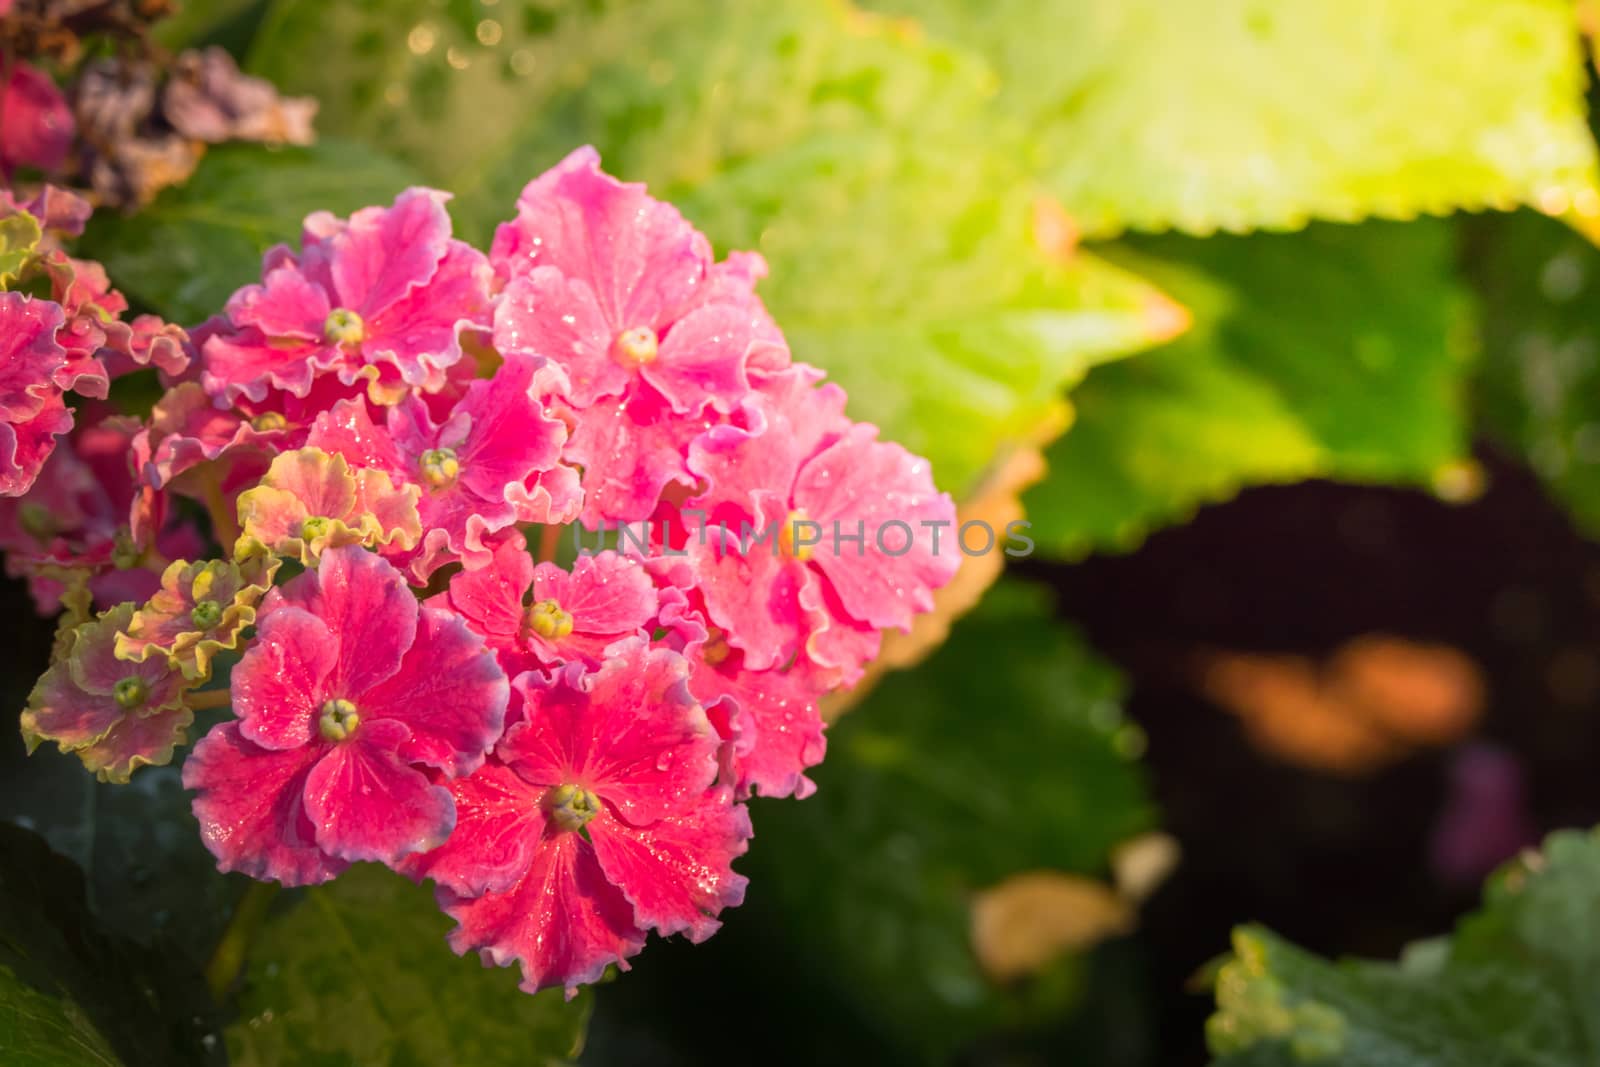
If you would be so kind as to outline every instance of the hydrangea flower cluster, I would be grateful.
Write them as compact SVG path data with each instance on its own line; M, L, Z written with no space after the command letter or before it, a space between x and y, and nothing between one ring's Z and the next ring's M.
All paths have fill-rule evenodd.
M114 329L120 306L97 281L52 300L0 292L9 358L0 407L10 439L0 535L44 604L66 604L56 655L22 717L30 746L49 739L109 780L173 758L199 713L227 708L182 765L204 837L222 869L294 886L324 882L355 862L378 862L435 885L456 950L522 969L524 989L575 988L639 952L649 932L706 938L745 889L732 863L748 847L751 795L805 797L825 748L818 698L859 680L886 627L907 628L954 572L960 554L937 540L955 512L921 460L846 417L844 392L795 360L755 290L766 267L749 252L716 261L708 243L675 209L604 173L593 150L583 148L529 184L486 255L452 236L444 193L411 188L388 206L307 218L298 247L269 250L260 278L189 335L150 321ZM148 419L109 416L74 430L60 394L141 367L166 387ZM208 516L211 559L193 515Z

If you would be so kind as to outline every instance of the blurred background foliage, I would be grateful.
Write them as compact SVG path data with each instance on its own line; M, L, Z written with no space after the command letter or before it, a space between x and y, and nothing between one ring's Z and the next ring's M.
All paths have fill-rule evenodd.
M185 323L208 316L314 208L345 212L421 181L451 190L457 229L485 243L526 181L584 142L597 145L610 172L647 182L727 250L759 249L772 267L761 290L799 357L847 386L852 413L929 458L969 516L1027 514L1039 554L983 594L997 569L972 560L927 633L896 645L896 665L832 726L815 798L756 804L748 902L706 946L658 945L625 977L567 1003L448 955L426 893L374 872L256 906L258 938L238 988L196 992L171 975L204 967L241 885L209 871L172 773L154 770L116 791L44 757L8 773L7 809L81 868L39 855L33 838L0 841L39 881L6 898L0 977L47 970L58 993L17 1016L51 1063L518 1064L575 1057L592 1064L729 1060L1141 1064L1226 1063L1579 1064L1600 1057L1600 845L1574 834L1499 876L1455 938L1416 945L1395 964L1329 965L1259 926L1237 931L1232 956L1217 924L1282 917L1322 950L1392 952L1462 911L1479 876L1545 828L1600 818L1591 783L1600 664L1591 651L1597 560L1523 473L1529 470L1584 534L1600 534L1600 170L1589 122L1588 0L882 0L858 8L824 0L192 0L159 31L170 46L218 42L282 89L321 101L314 148L215 148L194 177L133 217L97 217L84 245L137 302ZM1490 751L1462 747L1473 736L1514 744L1558 769L1524 826ZM1549 690L1572 705L1559 725L1498 727L1504 695ZM1454 847L1435 810L1489 804ZM1534 647L1561 684L1519 682ZM1348 482L1255 495L1193 516L1256 486ZM44 633L22 641L23 664L44 662ZM1350 644L1359 631L1388 623L1403 636ZM1301 895L1324 921L1277 905ZM1359 939L1338 923L1366 908Z

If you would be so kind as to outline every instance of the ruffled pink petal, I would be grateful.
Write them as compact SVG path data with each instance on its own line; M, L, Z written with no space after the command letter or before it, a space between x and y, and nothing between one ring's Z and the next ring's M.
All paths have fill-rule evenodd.
M288 342L271 339L254 329L215 335L206 339L202 347L201 381L207 393L231 405L241 397L257 402L263 401L272 387L300 397L308 396L317 374L338 359L338 351L318 341Z
M389 562L357 546L340 546L325 551L316 570L308 570L267 595L260 617L263 626L279 605L297 607L317 617L326 626L337 649L335 664L326 681L326 696L353 700L394 676L417 635L419 607L403 576Z
M176 748L188 741L188 728L193 722L193 713L187 706L177 705L146 716L125 715L102 737L76 752L85 768L103 781L127 783L137 768L144 765L163 766L171 762Z
M672 206L649 198L643 185L620 182L600 171L598 154L590 147L577 149L558 165L529 183L518 200L518 218L499 227L490 256L498 273L509 280L541 266L552 266L569 279L581 280L591 288L602 315L614 327L612 335L641 326L663 332L673 312L691 303L712 262L709 244Z
M24 422L0 422L0 497L16 497L29 492L44 465L55 449L58 438L72 429L73 415L58 395L45 403L37 413Z
M197 792L193 806L205 845L217 859L220 871L236 871L260 880L274 880L290 886L327 882L347 868L347 862L327 854L316 844L316 830L304 806L305 785L312 769L324 753L324 745L309 745L282 751L264 749L242 738L237 722L225 722L213 728L195 747L183 764L183 786Z
M675 410L684 414L699 411L708 404L723 413L732 412L751 390L744 366L763 324L764 313L753 305L749 309L732 304L713 304L696 309L674 323L661 342L657 358L640 368L640 372L672 405Z
M526 873L505 891L464 898L445 889L439 891L440 907L458 923L448 941L458 954L477 949L486 965L506 966L519 960L523 975L522 988L531 993L550 987L565 987L570 997L579 985L597 981L612 963L626 970L626 960L642 950L646 935L634 923L632 905L606 878L595 858L593 846L579 834L547 831L536 847Z
M802 467L794 488L794 503L802 513L822 525L824 541L810 561L829 581L846 613L877 628L896 627L908 630L914 614L933 609L932 591L949 582L960 563L961 549L947 535L935 552L929 522L943 522L947 534L954 530L956 514L951 498L935 490L927 461L911 454L899 445L876 441L877 427L861 423ZM835 540L835 530L847 535L865 534L865 545Z
M502 731L509 693L508 680L481 636L474 634L460 617L445 609L424 606L417 621L415 641L406 652L395 675L355 697L364 724L376 720L404 722L410 732L398 753L404 761L425 763L455 777L470 773L481 764Z
M509 730L496 753L531 783L580 784L613 805L620 817L635 825L644 825L679 809L685 796L698 795L715 780L718 739L686 686L687 665L681 655L662 649L651 649L640 639L614 645L599 668L587 676L574 663L550 680L534 671L519 676L513 683L524 695L527 721Z
M61 167L75 135L75 124L72 112L64 96L49 77L27 63L13 60L10 64L10 76L0 97L0 163L8 176L20 165L51 173Z
M752 830L746 808L732 801L732 791L725 786L706 790L684 813L667 816L640 828L602 812L588 827L597 859L608 880L620 888L634 908L635 922L666 936L683 931L696 943L716 932L720 910L742 903L747 879L732 871L731 862L746 851Z
M374 861L394 865L407 855L436 848L447 839L455 823L455 806L448 790L432 784L422 772L408 765L398 751L408 737L405 725L391 720L369 721L363 718L353 735L343 741L327 746L305 781L305 810L315 828L317 844L327 853L349 861Z
M286 264L266 273L261 284L243 286L229 300L226 307L227 317L236 328L254 328L275 343L290 339L323 345L325 323L332 308L326 292L300 272L296 265Z
M374 423L366 400L359 396L338 401L327 411L316 417L307 439L307 445L334 454L343 455L351 464L382 470L398 477L407 478L413 475L406 457L401 454L390 431Z
M66 353L55 340L55 335L63 320L62 308L55 303L14 292L2 292L0 296L0 420L7 422L24 421L38 414L48 400L59 396L60 389L52 379L66 361Z
M367 339L362 345L362 355L369 364L393 366L401 380L410 386L424 386L441 371L458 363L463 354L459 335L464 328L489 328L492 272L483 254L459 241L450 241L430 280L395 301L368 323Z
M317 723L324 701L338 694L330 691L329 682L337 664L340 643L321 618L271 595L261 615L257 639L245 653L232 673L233 708L241 720L240 733L248 740L269 749L282 750L308 744L317 734Z
M345 228L327 238L316 250L326 256L335 305L357 311L365 320L372 321L432 278L450 247L451 222L444 206L450 194L415 186L400 193L390 208L366 208L353 214Z
M545 819L540 804L545 788L532 785L498 761L490 761L468 776L447 784L456 804L457 823L448 840L436 849L407 857L401 864L401 871L416 880L431 878L440 886L460 894L505 891L526 873L543 833Z
M809 796L816 787L802 772L822 761L827 747L816 702L818 692L804 672L776 670L754 671L745 669L743 653L730 650L716 666L706 662L702 655L692 655L691 690L707 706L720 699L732 702L736 711L729 717L735 731L734 760L737 792L743 797L755 793L768 797Z
M645 629L655 615L658 607L654 585L639 560L608 551L577 558L570 573L551 563L541 563L534 571L531 599L535 602L553 600L572 618L572 632L566 636L546 638L530 628L525 635L529 646L544 661L552 664L578 658L592 665L598 664L606 647L627 636L649 636Z
M427 603L451 609L460 615L474 632L484 635L492 647L501 648L513 644L523 625L525 596L533 580L534 564L520 535L516 535L498 547L489 566L459 572L451 578L448 590Z
M564 395L580 410L592 405L601 397L620 395L632 379L634 373L612 356L612 345L619 331L604 315L589 281L568 277L553 267L539 267L509 283L495 314L494 343L498 351L515 355L550 359L560 366L566 375Z
M594 529L605 522L635 522L649 518L670 482L692 487L696 479L685 464L690 442L712 424L706 416L676 416L668 403L652 390L642 386L634 388L624 400L604 400L587 410L576 424L565 450L565 459L583 468L585 499L580 521Z
M746 520L728 526L726 536L711 530L705 539L691 538L686 547L689 561L695 567L710 619L725 632L728 642L744 652L746 665L754 670L767 670L787 663L824 619L802 602L802 593L813 578L805 566L775 550L776 534L758 542L756 538L788 520L785 510L770 501L758 501L760 520Z
M575 467L561 464L537 474L521 485L507 485L506 496L513 505L521 521L540 524L562 526L576 521L584 506L584 491L579 472Z
M530 360L512 359L505 361L490 381L474 381L456 410L457 416L465 415L471 428L458 450L461 467L460 482L478 498L487 501L507 501L507 487L524 483L558 463L567 435L565 424L544 414L543 406L530 393L536 368Z

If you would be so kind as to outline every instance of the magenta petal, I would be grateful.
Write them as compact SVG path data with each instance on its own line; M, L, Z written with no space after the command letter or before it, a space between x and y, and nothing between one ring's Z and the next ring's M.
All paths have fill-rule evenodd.
M409 479L411 473L389 430L374 424L364 397L351 397L340 401L316 417L307 440L307 446L342 455L352 464L377 469Z
M467 327L487 328L490 316L492 272L483 254L459 241L451 241L428 284L397 300L369 323L368 341L361 348L368 363L393 365L405 383L416 387L431 383L438 372L457 363L462 355L460 332Z
M358 546L348 545L325 550L316 570L309 570L269 594L260 617L264 620L279 603L298 607L318 617L326 625L338 650L336 664L327 681L327 696L353 699L394 675L417 632L418 605L403 576L386 560Z
M932 591L948 582L960 564L961 552L953 537L956 515L952 500L934 488L928 463L896 444L877 442L875 426L857 423L846 435L803 466L794 489L794 506L823 527L826 550L818 551L811 561L829 580L846 612L873 627L909 629L914 614L933 609ZM834 551L835 530L850 535L865 533L864 552L850 545ZM935 550L932 522L944 522L946 535Z
M75 125L72 111L60 90L48 76L24 62L11 62L10 76L0 97L0 126L5 131L0 143L0 165L8 177L17 166L25 166L48 172L55 171L63 164L75 134Z
M531 993L548 987L565 987L570 997L579 985L597 981L612 963L627 969L626 959L641 951L646 936L633 922L633 909L625 897L606 879L595 858L593 846L576 833L555 833L540 838L525 876L505 891L466 898L441 889L440 907L459 923L448 939L457 953L478 949L485 963L503 966L520 960L524 979L521 987Z
M510 729L496 752L530 782L583 785L614 806L623 819L642 826L677 810L684 797L700 794L716 778L718 738L686 686L687 662L675 652L651 648L637 638L614 645L599 668L586 677L575 663L548 683L532 672L519 676L513 684L525 695L528 721Z
M808 796L815 788L802 771L821 762L826 750L823 726L815 701L816 690L802 671L755 671L744 669L741 654L735 654L716 667L700 661L695 669L690 687L707 706L717 699L731 700L737 709L732 717L737 735L735 750L736 786L741 796L756 793L769 797Z
M752 828L744 805L733 804L730 789L720 786L708 791L683 814L667 816L645 827L635 827L604 814L589 826L596 854L604 874L633 903L636 922L665 936L684 931L696 943L710 936L720 925L715 916L725 907L741 904L747 879L732 872L731 861L746 851Z
M713 304L694 310L673 324L661 344L658 358L642 367L640 372L680 413L694 413L709 403L723 413L731 412L751 389L745 371L746 360L762 322L757 315L733 304Z
M461 615L472 630L485 636L494 648L509 645L521 630L523 619L523 599L532 582L534 564L520 535L515 535L496 548L491 565L474 570L462 570L451 578L448 592L428 601L446 606Z
M449 194L423 188L411 188L401 193L390 208L366 208L352 215L347 225L317 250L328 256L329 272L338 305L358 312L365 319L371 320L431 279L450 246L450 219L443 205Z
M634 522L650 518L669 482L691 487L696 479L685 464L690 443L711 424L704 416L686 417L674 414L665 400L646 387L636 386L622 401L604 400L587 410L574 428L565 451L565 459L584 468L585 503L580 520L592 528L604 522Z
M807 585L816 580L804 566L774 550L773 536L757 543L756 536L772 528L772 523L785 521L784 512L767 501L758 521L741 520L738 528L729 528L725 538L713 532L702 545L697 537L686 546L697 573L710 619L725 632L728 643L744 651L746 665L753 670L766 670L786 663L824 620L802 600Z
M539 805L545 788L533 786L502 764L490 761L469 776L448 784L456 805L457 823L448 840L435 850L407 857L400 869L414 879L431 878L439 885L457 893L468 894L506 890L526 873L543 832L545 818Z
M509 283L495 316L494 341L496 348L505 353L550 359L565 371L567 382L565 394L575 408L586 408L602 397L621 394L633 374L612 356L611 349L619 329L604 317L592 287L584 279L567 277L553 267L541 267Z
M253 329L234 333L213 335L205 340L202 348L203 358L202 383L207 392L232 404L242 396L259 403L267 396L269 387L280 389L298 397L309 395L316 374L327 366L337 353L319 342L275 342Z
M248 741L280 751L306 744L314 737L323 702L328 696L327 682L336 665L339 645L322 620L304 610L269 599L270 610L262 612L257 639L243 656L231 676L234 712L241 718L240 732Z
M422 772L405 764L397 753L408 733L402 724L390 721L367 722L364 718L350 739L325 747L325 753L311 770L305 784L305 809L316 829L316 842L327 853L349 861L369 860L394 865L407 855L436 848L446 840L455 822L454 801L447 789L431 784Z
M301 273L295 265L288 264L269 271L260 285L247 285L236 292L227 302L226 315L236 327L255 327L269 339L287 338L322 344L324 325L331 309L326 292Z
M217 859L220 871L236 871L261 880L275 880L289 886L326 882L345 870L347 863L323 852L315 843L315 830L302 802L306 780L322 752L322 746L312 745L280 752L260 748L240 736L238 724L229 722L218 725L198 743L183 764L183 786L198 791L193 805L204 843Z
M406 762L422 762L453 776L466 775L479 766L502 731L509 692L508 680L481 636L471 632L463 620L450 611L436 607L422 607L414 640L396 673L378 685L362 692L356 701L364 724L372 720L399 721L409 727L409 735L398 752Z
M545 638L530 630L527 638L530 646L549 662L579 658L596 665L607 647L626 636L649 636L645 629L658 610L655 588L643 565L636 559L609 550L595 555L579 556L570 573L551 563L540 564L533 573L532 601L555 601L572 619L572 633L560 638Z

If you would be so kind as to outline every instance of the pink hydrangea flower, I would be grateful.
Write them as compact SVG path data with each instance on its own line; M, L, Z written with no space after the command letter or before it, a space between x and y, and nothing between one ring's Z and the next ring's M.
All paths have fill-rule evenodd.
M162 658L138 663L120 660L115 656L117 634L126 628L136 606L129 602L75 628L65 637L60 656L40 679L21 718L23 736L30 753L44 740L55 741L64 752L74 753L103 780L126 782L138 765L169 763L176 745L184 743L193 715L182 699L189 683Z
M457 815L450 791L439 783L477 770L501 733L508 697L507 679L480 638L449 612L419 605L395 567L361 548L348 546L326 550L318 566L268 594L258 617L258 638L232 673L235 721L220 725L202 740L184 766L184 784L198 791L194 806L206 842L222 868L294 885L326 881L354 860L397 863L404 855L437 847L449 835Z
M242 288L229 301L226 314L231 328L208 337L203 347L202 381L207 391L230 402L242 395L259 401L271 387L305 397L319 373L335 372L346 385L362 379L390 400L409 388L438 389L447 369L462 359L461 332L489 326L491 271L483 254L452 238L445 193L415 187L400 194L389 208L365 208L344 221L322 212L306 219L300 255L278 247L264 257L262 282Z
M499 226L490 255L499 274L510 279L495 315L494 341L499 350L541 355L558 362L568 377L567 396L575 408L585 409L604 397L623 397L643 380L680 414L691 415L708 406L729 413L748 391L747 364L754 347L782 348L782 339L752 288L765 269L743 258L718 274L708 242L672 206L649 198L642 185L619 182L601 171L596 150L585 147L527 185L519 199L517 219Z
M421 490L418 508L425 535L412 571L420 580L445 563L460 559L469 567L485 566L492 557L494 536L518 523L561 523L578 510L578 473L559 464L566 433L564 424L545 415L533 392L537 365L530 359L512 359L503 364L492 379L473 381L445 418L436 422L424 401L411 396L389 409L386 427L376 427L362 401L343 401L315 423L308 444L348 458L352 463L389 473L398 482L410 482Z
M815 664L837 670L846 684L858 676L861 662L877 651L876 628L908 628L914 614L932 609L932 591L946 583L959 565L953 501L934 489L927 463L896 445L876 440L876 428L843 419L843 393L831 386L815 387L816 371L797 366L763 383L750 429L729 424L714 427L691 446L689 465L707 486L690 504L709 513L708 524L728 532L689 540L709 618L745 656L745 666L756 671L782 665L803 648ZM935 549L937 523L944 524L944 536Z
M75 134L75 125L70 107L62 93L48 76L29 64L14 60L9 63L9 77L0 96L0 166L8 181L18 167L27 167L51 173L62 166Z
M461 816L456 832L442 848L407 861L407 871L438 882L441 907L459 923L450 940L457 953L477 948L487 964L521 963L524 990L564 985L569 993L640 950L647 929L703 940L716 930L721 909L741 903L746 880L730 867L751 836L747 813L725 786L715 785L717 737L685 686L687 665L675 652L648 649L642 640L617 644L597 671L586 676L576 663L549 680L533 671L515 681L526 702L526 720L508 730L493 760L473 775L450 784Z
M607 646L630 636L649 637L647 628L657 613L657 597L650 578L641 562L610 551L578 557L569 573L551 562L534 565L519 535L497 548L490 566L455 574L447 591L429 601L454 610L497 651L508 671L520 672L534 666L555 667L570 661L597 667Z
M13 292L0 293L0 495L17 496L27 492L55 446L56 438L73 427L72 413L65 407L56 378L68 359L65 351L54 338L63 320L59 305Z
M260 484L238 496L238 514L241 533L235 554L244 557L271 553L311 564L328 548L346 545L362 545L401 557L417 545L421 530L417 507L419 489L412 485L396 486L384 471L351 467L345 458L310 446L275 456Z

